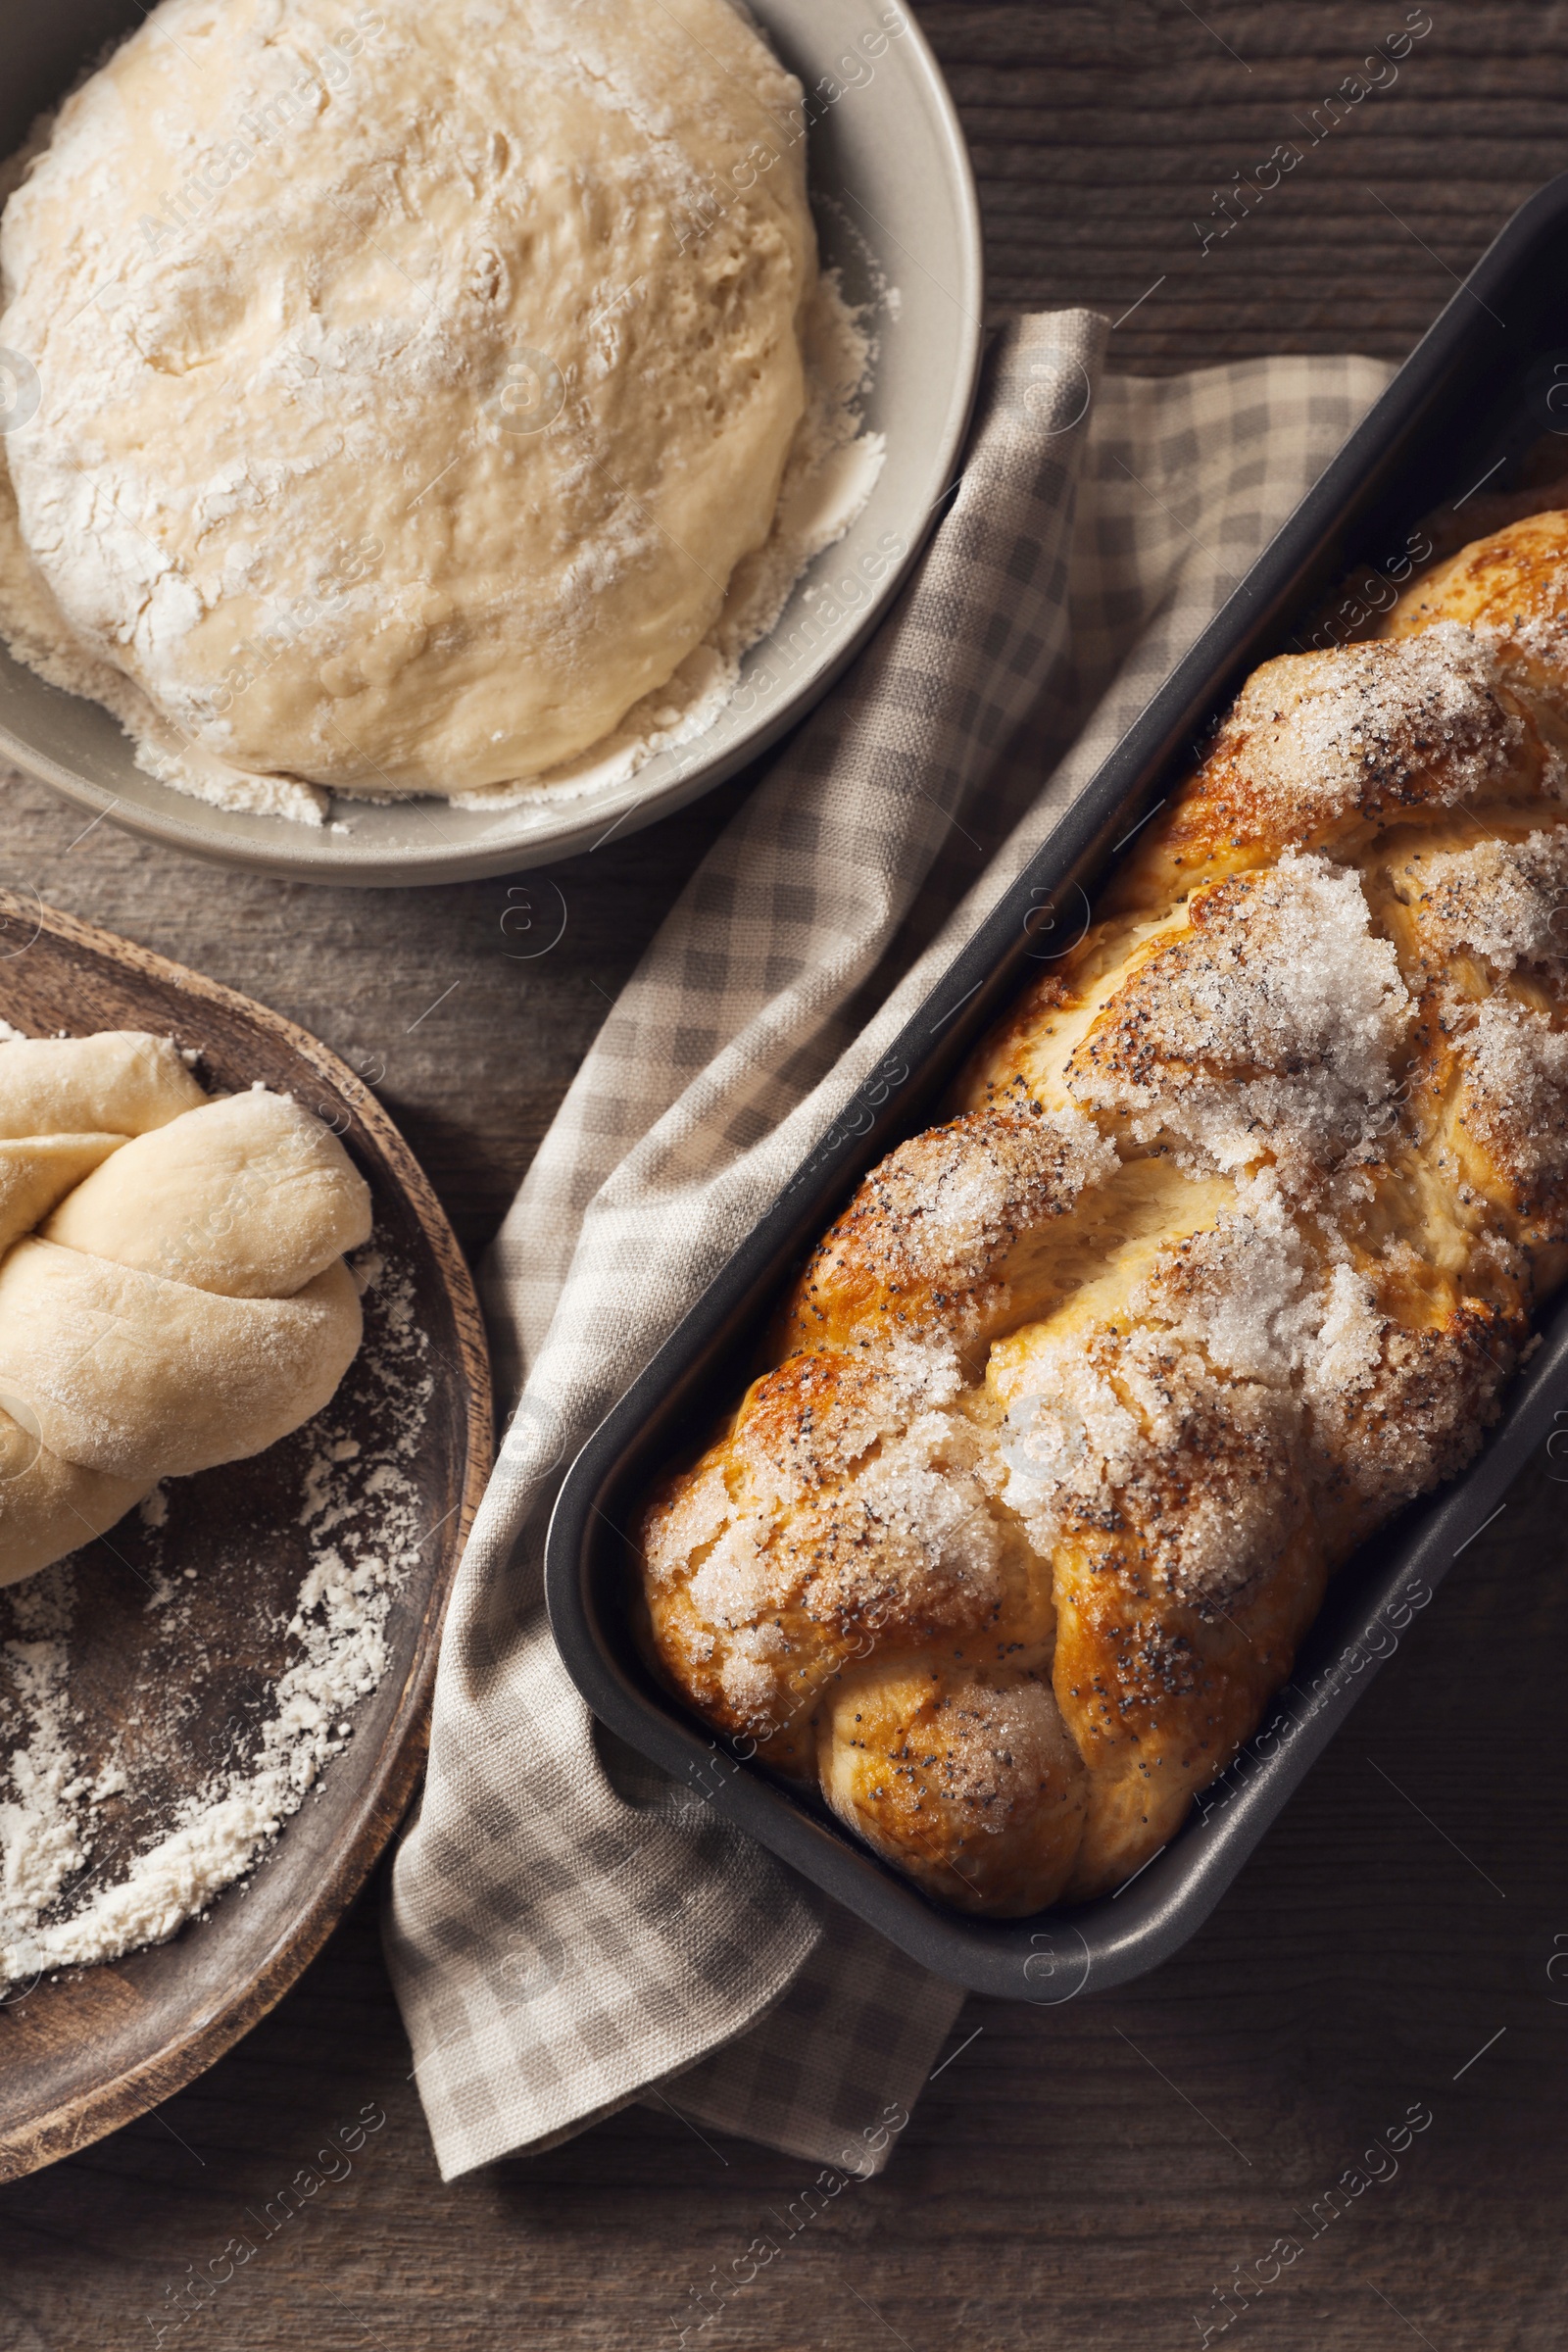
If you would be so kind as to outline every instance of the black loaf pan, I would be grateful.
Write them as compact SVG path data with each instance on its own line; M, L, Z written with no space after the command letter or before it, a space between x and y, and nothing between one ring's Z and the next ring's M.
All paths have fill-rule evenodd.
M1545 432L1568 433L1568 173L1546 184L1509 222L1353 435L902 1034L892 1053L577 1457L559 1495L548 1538L546 1580L552 1626L566 1667L596 1715L636 1749L691 1786L798 1871L936 1974L989 1995L1052 2004L1125 1982L1158 1965L1196 1932L1460 1551L1497 1511L1513 1479L1553 1429L1556 1400L1568 1401L1568 1305L1556 1311L1500 1422L1468 1474L1373 1540L1336 1579L1288 1683L1233 1767L1200 1796L1177 1838L1115 1894L1013 1922L970 1919L930 1900L855 1839L824 1809L736 1757L651 1677L630 1637L631 1527L642 1492L667 1462L688 1452L743 1383L763 1317L864 1169L923 1123L956 1065L1039 963L1044 906L1077 936L1083 907L1119 845L1189 767L1194 744L1258 662L1301 643L1293 635L1352 567L1396 559L1420 518L1441 503L1507 487L1524 452Z

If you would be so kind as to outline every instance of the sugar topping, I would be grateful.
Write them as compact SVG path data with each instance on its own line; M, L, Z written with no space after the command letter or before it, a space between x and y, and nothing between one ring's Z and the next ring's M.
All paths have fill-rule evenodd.
M1483 640L1491 640L1505 659L1514 652L1523 655L1527 667L1537 671L1531 683L1560 697L1563 682L1551 673L1559 668L1568 651L1568 611L1543 610L1533 605L1529 611L1510 613L1505 621L1482 612L1472 615L1466 624Z
M1193 898L1190 930L1158 948L1119 990L1068 1062L1067 1085L1084 1105L1124 1117L1139 1144L1172 1138L1220 1170L1239 1170L1271 1156L1285 1178L1300 1184L1321 1177L1344 1154L1376 1132L1375 1114L1392 1091L1392 1061L1408 1029L1412 1009L1392 944L1373 935L1359 876L1317 856L1287 854L1274 870L1235 878Z
M1568 1128L1568 1033L1555 1031L1545 1015L1507 997L1494 994L1478 1006L1463 1048L1467 1079L1463 1120L1510 1176L1524 1184L1564 1172L1565 1132Z
M758 1626L744 1626L735 1631L720 1669L719 1680L726 1701L739 1714L754 1722L768 1713L776 1699L780 1669L789 1652L786 1639L777 1626L765 1623Z
M997 1596L1001 1543L983 1492L973 1476L974 1456L966 1424L937 1410L920 1414L901 1438L884 1446L858 1483L857 1502L879 1531L878 1550L903 1573L915 1611L949 1622L970 1616Z
M1070 1108L1034 1114L1010 1112L979 1113L912 1139L868 1178L867 1190L880 1220L892 1223L907 1274L919 1282L964 1287L974 1285L996 1270L996 1262L1019 1232L1044 1215L1068 1207L1087 1184L1104 1179L1115 1165L1114 1153L1088 1120Z
M1541 772L1545 790L1563 792L1566 774L1560 757L1544 752L1530 725L1504 688L1492 645L1456 622L1442 622L1411 638L1363 644L1267 662L1248 681L1232 707L1199 781L1202 800L1239 800L1250 834L1302 843L1338 819L1387 813L1411 805L1453 806L1479 793L1494 792L1511 777Z
M1015 1390L1008 1402L999 1453L1007 1473L1000 1488L1009 1506L1027 1521L1038 1548L1049 1549L1064 1508L1073 1500L1088 1502L1125 1483L1136 1464L1142 1434L1138 1421L1109 1379L1076 1340L1053 1344L1047 1340L1030 1364L1028 1385Z
M1151 1276L1133 1296L1134 1312L1159 1321L1201 1346L1209 1361L1222 1372L1247 1379L1281 1382L1298 1369L1324 1311L1315 1283L1316 1261L1284 1204L1274 1171L1265 1169L1238 1181L1238 1212L1222 1216L1216 1225L1163 1250Z
M1282 1504L1282 1481L1288 1473L1288 1405L1268 1386L1219 1376L1201 1352L1158 1331L1137 1327L1056 1337L1045 1326L1013 1374L1002 1455L1006 1467L1002 1497L1022 1518L1032 1546L1046 1557L1068 1536L1092 1546L1113 1528L1132 1538L1146 1578L1155 1589L1202 1609L1218 1606L1253 1580L1277 1553L1290 1525Z
M1439 960L1468 946L1506 975L1521 961L1556 960L1568 955L1568 825L1540 830L1517 842L1489 838L1461 851L1433 853L1411 859L1407 870L1419 889L1422 943Z
M1309 1239L1293 1218L1270 1170L1238 1183L1236 1208L1207 1230L1160 1250L1149 1275L1086 1333L1040 1331L1009 1350L997 1492L1044 1557L1068 1537L1094 1544L1094 1530L1121 1529L1160 1589L1204 1612L1223 1607L1275 1556L1300 1506L1299 1472L1334 1482L1347 1475L1358 1493L1417 1493L1485 1419L1501 1333L1487 1347L1482 1333L1402 1332L1384 1309L1381 1285L1421 1284L1427 1271L1407 1244L1391 1244L1382 1260L1357 1263L1332 1225Z
M1478 1449L1516 1358L1522 1319L1471 1297L1441 1321L1412 1329L1379 1313L1370 1289L1342 1277L1324 1332L1324 1354L1303 1385L1314 1450L1329 1473L1331 1490L1357 1505L1362 1527L1378 1524L1397 1503L1455 1474ZM1421 1264L1407 1245L1394 1247L1389 1270L1420 1277Z
M929 1410L888 1439L843 1479L822 1485L808 1499L808 1542L778 1544L775 1509L728 1508L718 1534L691 1576L687 1596L702 1618L728 1633L802 1601L809 1615L843 1623L882 1617L894 1605L931 1621L949 1623L971 1618L995 1597L1000 1539L969 1460L974 1442L965 1422Z
M1025 1682L1003 1690L967 1685L945 1694L937 1704L929 1738L934 1754L927 1765L939 1793L949 1801L979 1812L987 1830L1001 1831L1004 1816L1029 1807L1065 1768L1069 1770L1078 1762L1052 1690L1041 1683Z
M792 1562L785 1558L770 1560L767 1547L774 1528L770 1516L753 1511L728 1517L690 1581L688 1599L703 1619L728 1633L765 1615L793 1597Z

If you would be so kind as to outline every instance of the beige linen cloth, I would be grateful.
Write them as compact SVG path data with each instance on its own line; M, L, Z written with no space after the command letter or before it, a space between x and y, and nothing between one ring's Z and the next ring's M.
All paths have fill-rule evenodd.
M1017 319L993 340L963 471L916 569L868 650L784 751L689 881L588 1054L504 1226L487 1268L486 1301L501 1359L527 1385L462 1565L437 1678L427 1787L392 1876L386 1947L443 2176L556 2142L637 2098L816 2162L872 2171L897 2143L878 2119L914 2103L962 2000L594 1725L555 1652L540 1597L543 1532L564 1467L837 1115L940 973L1247 569L1386 381L1388 369L1357 358L1272 359L1158 381L1105 373L1106 323L1076 312Z

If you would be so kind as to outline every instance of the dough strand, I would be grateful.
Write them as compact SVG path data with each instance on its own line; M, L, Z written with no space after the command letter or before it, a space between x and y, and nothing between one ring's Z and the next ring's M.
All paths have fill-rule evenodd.
M363 1331L358 1290L343 1257L370 1237L370 1194L335 1136L292 1100L261 1089L210 1101L171 1041L129 1032L76 1039L0 1043L0 1584L29 1575L108 1529L159 1483L258 1453L311 1418L329 1400L357 1351ZM98 1120L102 1133L65 1132L83 1116Z

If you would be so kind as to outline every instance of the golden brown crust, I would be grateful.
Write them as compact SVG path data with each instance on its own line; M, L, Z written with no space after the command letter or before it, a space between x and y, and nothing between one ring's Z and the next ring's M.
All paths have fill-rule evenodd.
M1473 629L1511 636L1528 629L1558 630L1568 621L1568 510L1557 509L1519 518L1499 530L1473 541L1424 574L1398 599L1384 623L1383 636L1396 639L1416 635L1446 620Z
M1355 854L1377 829L1426 821L1444 808L1475 800L1532 806L1562 788L1562 762L1535 706L1518 692L1494 643L1436 614L1431 635L1400 648L1378 642L1272 660L1252 674L1221 726L1211 751L1162 825L1152 830L1106 893L1107 911L1154 908L1202 882L1273 862L1288 849Z
M1558 509L1520 518L1466 545L1416 581L1390 611L1379 634L1391 640L1411 640L1446 623L1472 631L1519 698L1529 704L1544 739L1560 753L1568 752L1568 511Z
M1336 1568L1372 1528L1469 1460L1518 1360L1536 1302L1568 1269L1568 514L1513 526L1412 590L1382 642L1266 663L1247 685L1193 780L1145 831L1090 933L1034 983L974 1054L954 1095L958 1115L901 1146L869 1175L814 1254L775 1326L772 1363L697 1465L667 1482L643 1523L645 1583L655 1657L676 1690L773 1768L816 1788L847 1824L940 1900L1003 1916L1102 1892L1142 1866L1255 1727Z
M781 1335L785 1347L876 1346L900 1337L981 1336L1000 1305L1009 1255L1020 1237L1066 1215L1091 1176L1109 1173L1111 1160L1098 1135L1080 1119L1056 1117L1017 1088L1004 1104L980 1108L910 1139L874 1169L811 1258L786 1309Z
M964 1680L961 1671L916 1658L873 1667L836 1692L822 1726L821 1768L824 1790L836 1811L871 1844L942 1899L964 1909L1026 1911L1043 1907L1060 1889L1081 1846L1091 1780L1052 1695L1048 1664Z

